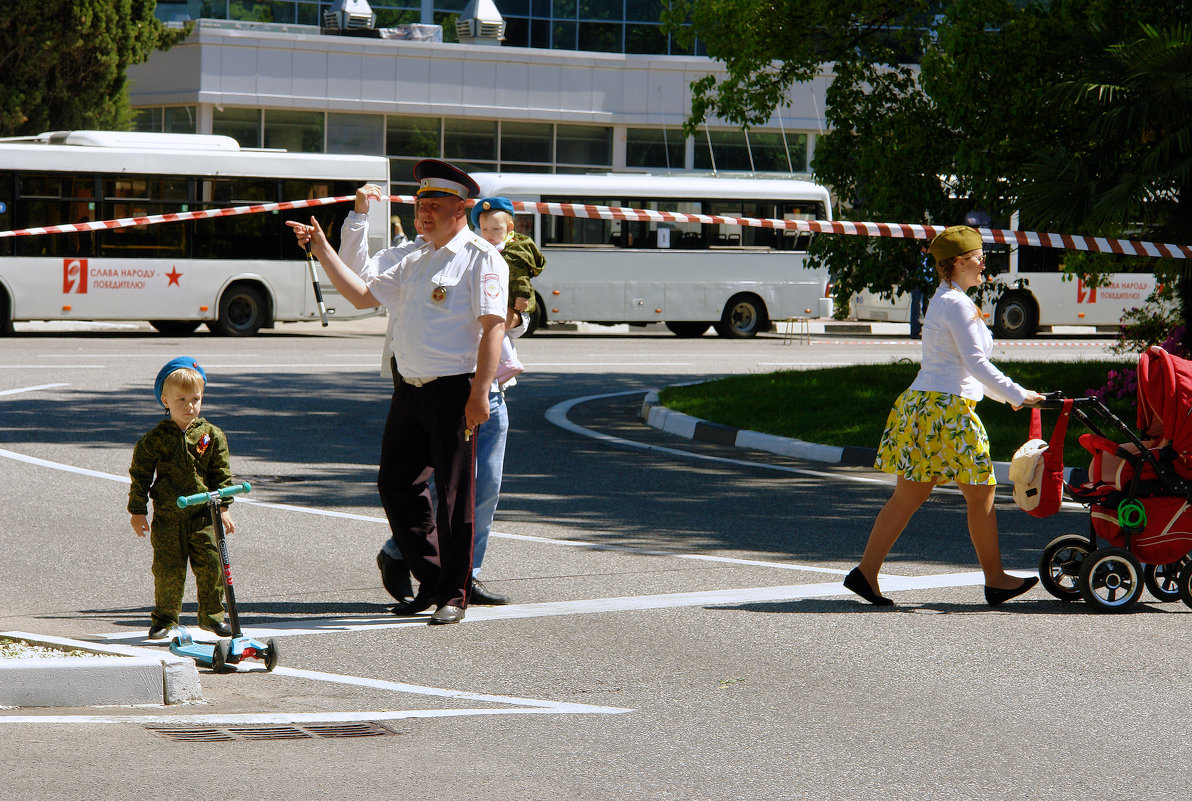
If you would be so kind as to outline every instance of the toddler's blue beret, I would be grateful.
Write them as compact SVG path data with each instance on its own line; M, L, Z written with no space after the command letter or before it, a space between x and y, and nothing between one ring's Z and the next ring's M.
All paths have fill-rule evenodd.
M514 210L512 201L505 197L490 197L478 200L471 210L471 220L474 228L479 228L479 219L481 214L493 211L504 211L513 216Z
M161 368L156 378L155 385L155 395L159 405L162 405L162 391L165 380L172 373L180 369L192 369L198 372L206 384L207 378L205 372L201 366L192 357L177 357L169 362Z

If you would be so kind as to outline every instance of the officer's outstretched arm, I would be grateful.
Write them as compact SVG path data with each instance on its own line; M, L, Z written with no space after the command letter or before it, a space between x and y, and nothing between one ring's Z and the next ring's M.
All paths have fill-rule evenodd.
M286 223L293 229L300 245L304 245L309 241L312 252L319 261L337 291L356 308L361 309L375 307L381 305L357 274L346 266L330 245L316 219L312 215L309 226L292 220Z

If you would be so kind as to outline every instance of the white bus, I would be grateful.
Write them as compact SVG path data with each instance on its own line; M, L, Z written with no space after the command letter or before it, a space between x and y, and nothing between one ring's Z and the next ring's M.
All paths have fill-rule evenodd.
M162 333L185 336L203 323L219 335L248 336L279 321L317 320L321 317L304 257L284 220L318 218L330 236L335 238L351 204L344 204L85 232L0 238L0 333L11 333L14 321L57 320L147 320ZM365 182L388 185L388 162L385 158L243 150L228 136L77 131L0 141L0 231L102 220L353 194ZM376 314L374 310L358 311L340 297L323 275L319 283L329 313L339 318ZM388 225L383 204L375 204L370 250L383 248Z
M749 337L770 329L771 321L819 314L828 284L827 270L804 268L811 234L760 228L692 223L660 223L578 218L537 214L518 214L518 230L533 236L548 260L544 271L534 281L538 303L535 326L562 321L641 325L660 322L681 338L700 336L712 326L723 337ZM485 196L504 196L516 201L577 203L691 213L785 219L831 219L830 195L825 188L806 181L633 174L545 174L473 173Z
M990 281L994 284L982 311L994 334L1001 338L1023 338L1059 326L1090 326L1102 330L1119 330L1124 312L1143 305L1155 287L1155 278L1147 259L1120 257L1123 267L1136 266L1142 271L1110 273L1106 286L1090 287L1078 276L1070 276L1062 271L1062 262L1066 251L1052 248L1013 247L1006 256L1005 246L987 245ZM858 320L909 322L910 294L888 299L867 290L851 298L851 316Z

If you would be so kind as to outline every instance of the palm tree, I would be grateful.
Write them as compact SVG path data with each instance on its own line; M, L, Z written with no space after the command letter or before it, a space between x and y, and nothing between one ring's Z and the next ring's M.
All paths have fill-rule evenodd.
M1029 182L1023 186L1019 200L1024 222L1033 227L1053 227L1063 230L1086 230L1109 236L1128 235L1179 243L1192 243L1192 27L1181 24L1168 27L1143 25L1137 38L1106 45L1113 33L1097 31L1091 57L1077 79L1060 85L1045 98L1044 107L1049 113L1069 113L1073 107L1097 111L1085 141L1044 151L1028 169ZM1179 264L1181 302L1184 321L1192 321L1192 264ZM1192 345L1187 333L1184 347Z

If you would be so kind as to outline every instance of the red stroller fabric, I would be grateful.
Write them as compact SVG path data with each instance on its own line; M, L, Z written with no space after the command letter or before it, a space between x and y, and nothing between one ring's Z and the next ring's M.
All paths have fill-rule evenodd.
M1179 476L1192 479L1192 361L1178 358L1155 346L1140 354L1138 365L1137 418L1140 438L1149 453L1142 453L1134 443L1120 444L1094 434L1080 436L1081 445L1092 454L1088 483L1079 489L1082 496L1091 501L1091 523L1096 534L1113 546L1126 547L1142 562L1155 565L1171 564L1192 551L1192 510L1188 499L1163 488L1157 468L1171 455L1171 470ZM1122 530L1116 503L1128 496L1141 505L1146 518L1142 528L1127 532Z
M1138 401L1137 406L1138 426L1144 440L1154 440L1157 446L1167 439L1176 456L1173 467L1176 473L1186 478L1192 478L1192 420L1189 415L1192 410L1192 362L1169 354L1161 347L1153 346L1139 356L1138 371Z

